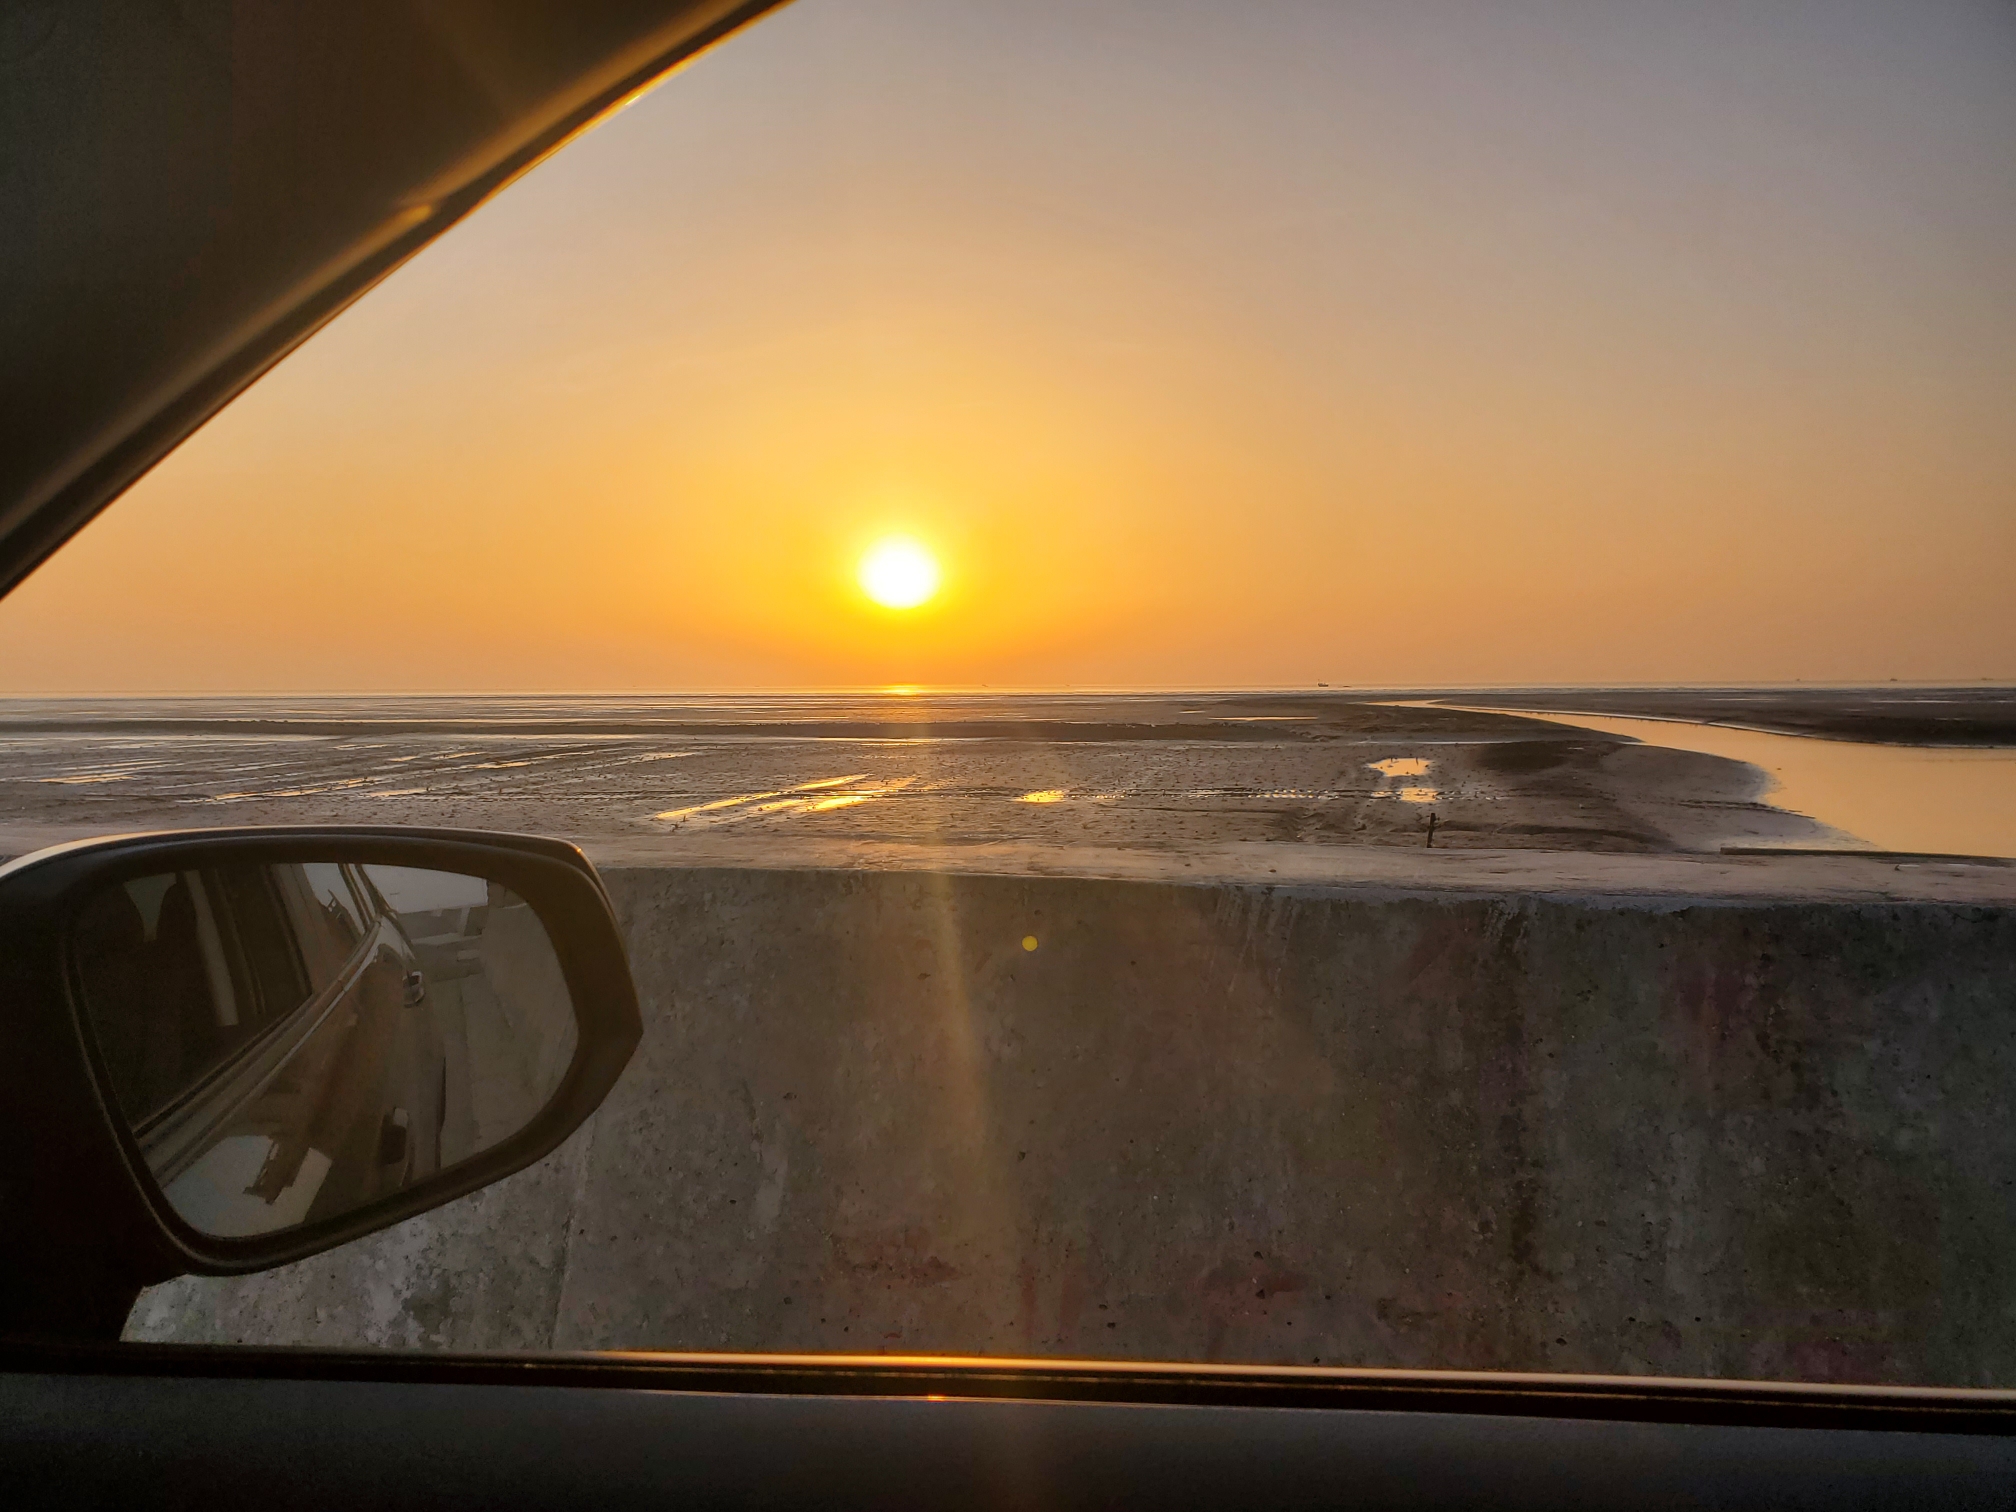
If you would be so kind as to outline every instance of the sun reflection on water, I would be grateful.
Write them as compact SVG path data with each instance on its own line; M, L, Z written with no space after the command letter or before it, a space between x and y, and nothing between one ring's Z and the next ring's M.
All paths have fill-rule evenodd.
M1407 804L1429 804L1439 801L1441 794L1437 787L1417 784L1394 786L1395 779L1427 776L1434 763L1428 758L1412 757L1389 757L1366 764L1368 768L1381 774L1380 786L1373 796L1393 798Z

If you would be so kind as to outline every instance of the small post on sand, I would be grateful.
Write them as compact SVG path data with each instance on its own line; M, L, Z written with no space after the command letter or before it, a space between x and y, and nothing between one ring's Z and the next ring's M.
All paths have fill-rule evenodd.
M1428 823L1426 844L1428 848L1432 848L1437 824L1437 815L1431 810L1427 817Z

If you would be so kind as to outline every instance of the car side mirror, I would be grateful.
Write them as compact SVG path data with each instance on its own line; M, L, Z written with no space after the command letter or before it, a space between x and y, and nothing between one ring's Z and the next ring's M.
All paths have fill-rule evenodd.
M599 877L573 846L522 837L387 829L284 828L155 834L57 847L0 867L0 976L7 1006L6 1107L0 1110L0 1199L16 1210L0 1243L0 1328L17 1333L104 1334L141 1286L184 1272L233 1274L297 1260L436 1206L521 1168L553 1149L597 1107L634 1050L642 1027L622 943Z

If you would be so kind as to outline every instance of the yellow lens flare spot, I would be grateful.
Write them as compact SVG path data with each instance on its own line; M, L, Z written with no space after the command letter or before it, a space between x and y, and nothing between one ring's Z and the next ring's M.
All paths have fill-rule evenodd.
M861 559L857 579L866 595L877 604L890 609L908 609L920 606L936 595L940 584L940 568L932 554L916 541L905 538L890 538L876 544Z
M1025 952L1034 952L1038 947L1038 939L1033 935L1028 935L1022 938L1021 944Z
M1014 801L1032 804L1048 804L1061 801L1066 795L1066 790L1053 789L1033 791L1022 795Z

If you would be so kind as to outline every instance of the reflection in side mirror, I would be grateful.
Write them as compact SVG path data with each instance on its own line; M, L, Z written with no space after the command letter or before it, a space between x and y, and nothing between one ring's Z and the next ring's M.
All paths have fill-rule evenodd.
M524 1130L552 1100L573 1061L580 1030L561 965L537 913L512 891L478 876L406 867L322 862L207 865L106 884L86 899L71 929L71 950L86 1012L118 1107L169 1204L192 1228L215 1237L246 1237L342 1217L450 1169Z

